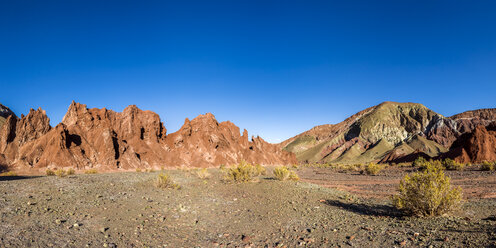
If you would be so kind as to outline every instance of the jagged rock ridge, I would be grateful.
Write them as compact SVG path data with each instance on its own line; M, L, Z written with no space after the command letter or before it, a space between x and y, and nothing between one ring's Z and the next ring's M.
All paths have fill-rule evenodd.
M85 105L72 102L61 123L54 127L50 127L48 118L44 110L31 110L28 115L18 118L13 115L7 117L5 124L0 130L0 157L10 166L22 168L69 167L82 169L94 167L109 170L156 167L183 166L202 167L217 166L221 164L232 164L244 160L255 163L268 164L288 164L297 162L295 156L282 150L258 137L249 142L247 131L241 137L239 128L230 122L218 123L212 114L202 115L190 121L187 119L181 129L175 133L167 135L167 130L156 113L149 111L142 111L134 105L129 106L120 113L105 109L88 109Z

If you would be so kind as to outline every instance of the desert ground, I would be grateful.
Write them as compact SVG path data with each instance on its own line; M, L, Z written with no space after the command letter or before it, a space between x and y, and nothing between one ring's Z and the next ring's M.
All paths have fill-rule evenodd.
M194 170L170 170L166 171L182 189L163 189L153 186L159 172L125 172L69 175L65 177L35 175L0 178L0 247L7 247L496 247L496 172L479 171L476 166L463 171L447 171L454 185L463 187L465 201L461 209L448 216L428 218L407 217L393 208L390 199L403 175L414 170L410 167L389 167L373 177L356 171L341 171L329 168L300 167L296 170L300 178L299 182L274 180L269 166L267 175L259 177L255 182L234 184L224 182L220 169L209 169L210 178L201 179L195 175Z

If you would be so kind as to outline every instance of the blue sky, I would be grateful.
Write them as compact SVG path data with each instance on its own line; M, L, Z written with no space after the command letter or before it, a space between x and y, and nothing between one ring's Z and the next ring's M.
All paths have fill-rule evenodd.
M53 126L60 122L72 99L92 107L105 107L118 111L131 104L159 113L169 133L178 130L186 117L191 118L210 111L221 121L230 120L253 135L259 135L271 142L279 142L319 124L337 123L354 113L383 101L418 102L445 116L472 109L496 107L496 2L492 1L173 1L9 1L1 0L0 5L0 102L8 106L19 115L37 107L46 109Z

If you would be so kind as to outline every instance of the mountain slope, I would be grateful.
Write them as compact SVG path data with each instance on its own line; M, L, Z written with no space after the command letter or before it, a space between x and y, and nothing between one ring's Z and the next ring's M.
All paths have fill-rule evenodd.
M443 117L420 104L410 103L385 102L376 106L363 110L340 123L333 125L327 125L319 126L285 141L281 145L287 150L295 153L300 162L337 162L342 163L365 162L377 160L381 159L386 153L407 139L419 134L426 132L435 122Z

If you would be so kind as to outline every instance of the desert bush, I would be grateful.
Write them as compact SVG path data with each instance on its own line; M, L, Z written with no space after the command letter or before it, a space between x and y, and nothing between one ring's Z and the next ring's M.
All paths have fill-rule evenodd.
M66 171L67 175L74 175L75 174L75 170L72 168L70 168Z
M423 171L427 169L428 167L432 166L440 170L442 170L444 169L444 165L443 165L442 161L436 160L434 160L430 159L432 160L421 162L418 166L418 170Z
M255 170L254 176L266 175L267 173L266 168L259 164L257 164L254 166Z
M139 173L140 171L141 173L141 169L140 168L136 168L136 170L135 171Z
M280 166L275 168L273 173L274 173L275 178L282 181L289 180L298 181L299 179L298 175L293 171L284 166Z
M246 182L253 181L257 173L255 167L249 163L245 161L241 161L240 163L235 166L227 168L224 171L224 178L226 181L235 182Z
M447 213L459 207L462 201L462 192L460 187L454 188L451 187L450 178L445 175L443 169L429 162L424 163L426 169L420 172L416 172L411 175L405 175L404 179L400 182L399 189L399 194L393 197L393 204L396 208L405 212L406 214L418 216L435 216Z
M176 189L180 189L180 186L174 182L170 176L166 173L160 173L157 178L155 184L156 187L166 189L164 188Z
M197 169L195 172L196 176L201 179L205 179L210 178L211 175L206 168L202 168L204 169Z
M412 164L413 167L420 167L420 166L425 164L428 161L425 158L420 156L420 157L417 158Z
M58 169L55 171L55 175L59 177L65 177L66 175L66 171L63 169Z
M372 163L367 164L367 167L366 165L365 170L366 174L371 175L377 175L384 167L382 165L374 163L370 162Z
M465 165L466 164L459 163L452 159L451 159L448 158L443 161L443 166L448 170L456 170L460 171L464 169Z
M484 161L481 165L481 170L486 171L491 171L495 170L496 164L496 162L491 163L491 162L488 161Z
M10 177L14 177L17 176L17 173L16 173L12 171L10 171L1 173L0 172L0 176Z
M97 169L93 168L91 169L85 170L85 172L83 173L88 174L97 174L98 173Z
M46 173L47 176L54 176L55 174L55 172L54 171L50 169L46 169L45 173Z

